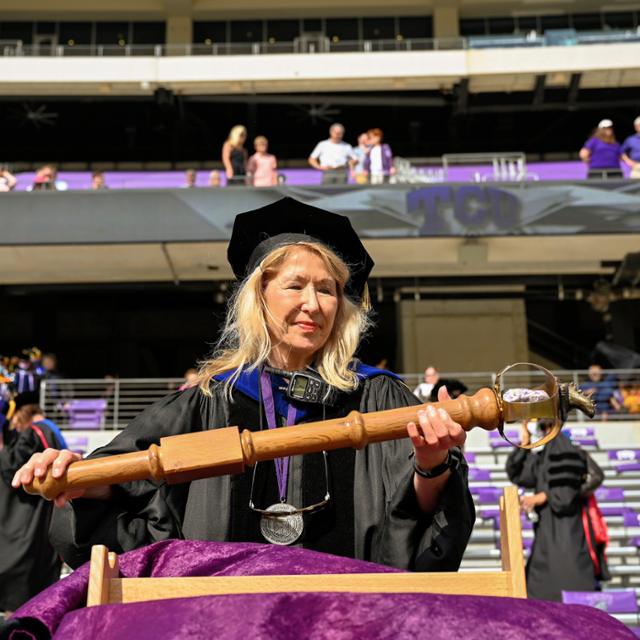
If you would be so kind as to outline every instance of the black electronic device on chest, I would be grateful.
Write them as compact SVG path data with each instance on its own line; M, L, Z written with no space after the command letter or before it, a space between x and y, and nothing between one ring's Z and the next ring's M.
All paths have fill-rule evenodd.
M313 404L320 404L326 406L334 406L336 398L336 390L323 380L320 375L311 369L303 371L290 372L269 367L266 370L282 377L289 383L283 389L286 395L287 399Z

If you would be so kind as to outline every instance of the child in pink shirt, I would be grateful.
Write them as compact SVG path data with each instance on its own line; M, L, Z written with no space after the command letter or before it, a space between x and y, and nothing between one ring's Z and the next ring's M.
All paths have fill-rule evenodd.
M262 136L257 136L254 141L254 147L256 152L249 158L248 165L248 171L251 177L252 185L258 187L273 186L278 184L277 164L276 156L268 153L268 141L266 137Z

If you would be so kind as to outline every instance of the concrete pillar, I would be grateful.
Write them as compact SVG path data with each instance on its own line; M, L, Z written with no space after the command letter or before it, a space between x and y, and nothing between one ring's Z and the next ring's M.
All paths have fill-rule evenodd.
M166 24L166 44L192 44L193 38L192 2L189 0L165 0Z
M404 300L398 304L399 350L400 369L407 373L423 371L427 365L435 366L442 371L486 371L497 372L509 363L529 361L529 354L525 306L523 300L484 299L480 300Z
M435 5L433 13L433 38L443 38L458 37L460 33L459 30L459 14L458 7L454 5L449 4L445 5Z

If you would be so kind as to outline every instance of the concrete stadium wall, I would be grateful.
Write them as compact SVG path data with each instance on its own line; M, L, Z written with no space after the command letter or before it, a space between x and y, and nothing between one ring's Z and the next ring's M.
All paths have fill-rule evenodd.
M491 91L532 91L538 75L546 75L546 86L566 88L570 82L572 73L581 73L581 88L640 86L640 43L556 47L442 51L210 56L126 57L4 57L0 80L0 95L150 95L159 87L186 94L232 94L322 91L407 90L435 90L451 88L465 78L470 80L470 92Z
M400 334L398 351L401 359L403 371L420 371L430 364L444 371L498 371L508 364L515 362L527 362L529 354L524 300L492 300L417 300L401 301L398 306Z

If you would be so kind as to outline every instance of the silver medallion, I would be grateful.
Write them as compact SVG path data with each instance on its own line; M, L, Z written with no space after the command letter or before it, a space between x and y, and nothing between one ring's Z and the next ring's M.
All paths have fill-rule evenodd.
M283 502L270 505L265 511L275 514L271 516L263 514L260 521L260 527L263 537L272 544L283 545L289 545L295 542L301 536L304 527L303 518L301 513L296 513L295 507Z

